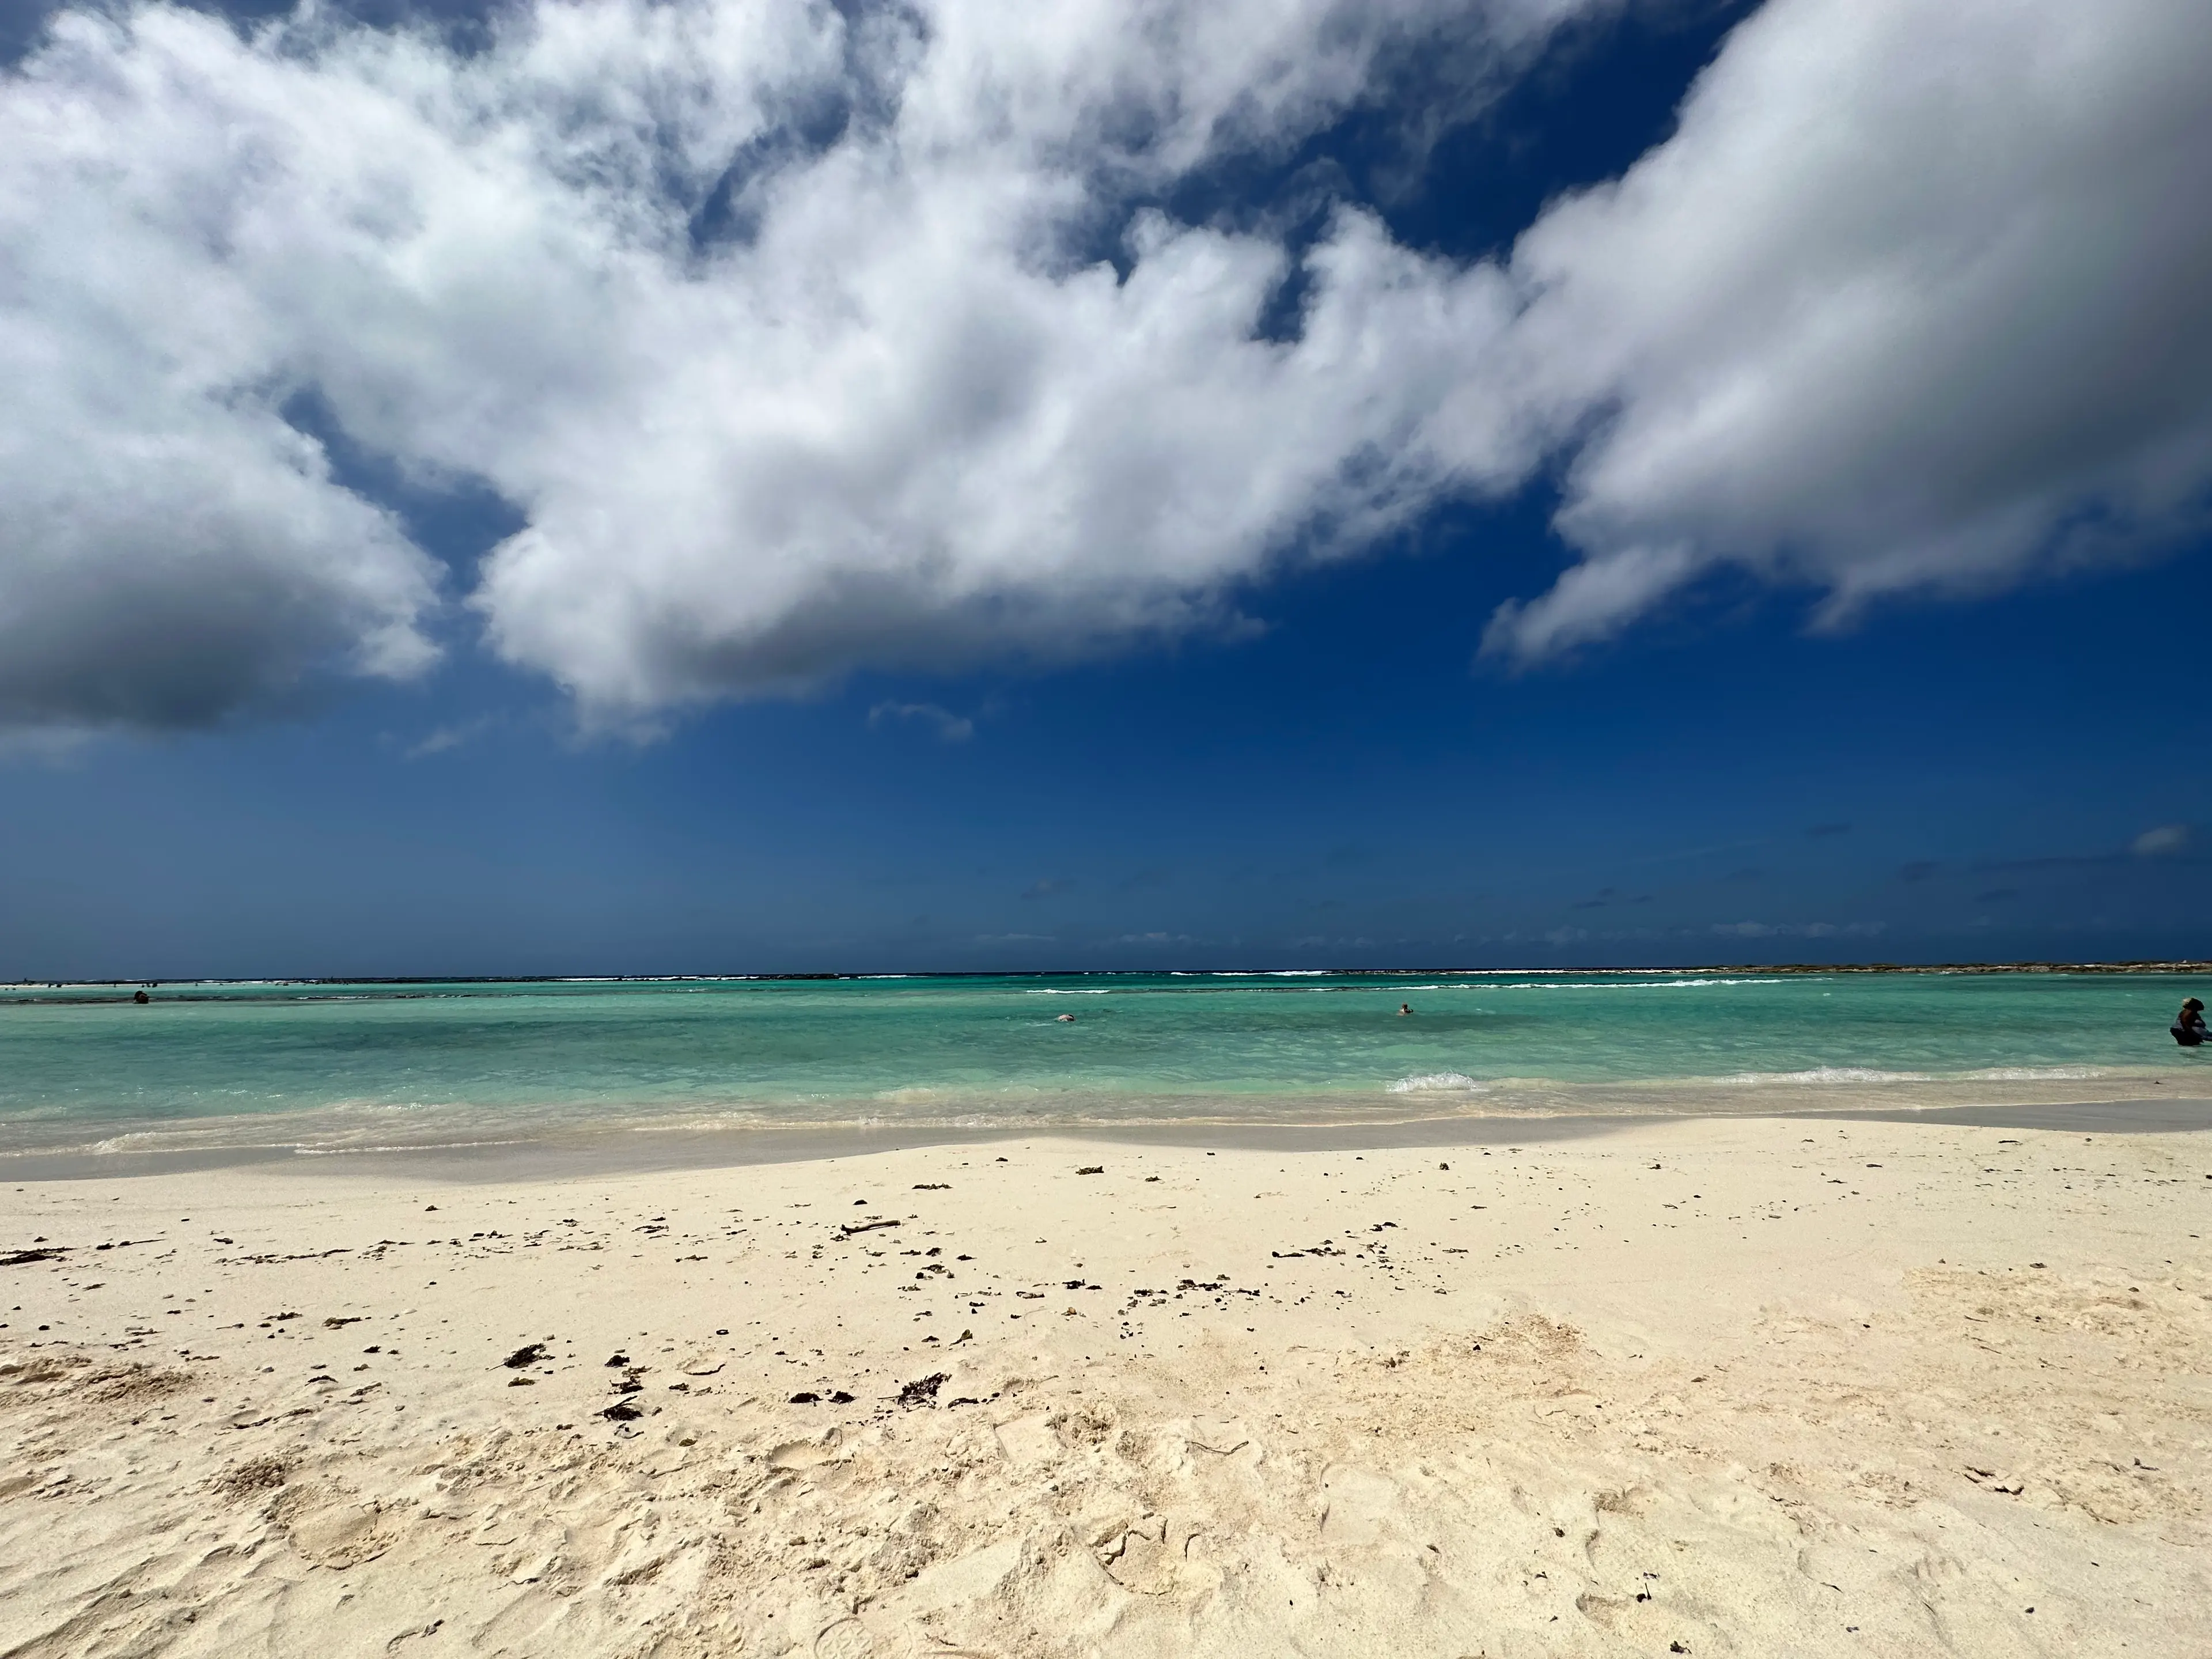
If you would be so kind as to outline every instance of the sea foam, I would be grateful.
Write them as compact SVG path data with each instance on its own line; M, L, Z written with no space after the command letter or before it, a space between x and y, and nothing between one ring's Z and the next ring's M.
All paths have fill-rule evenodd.
M1937 1080L1930 1074L1915 1072L1899 1072L1856 1067L1823 1066L1790 1073L1741 1073L1715 1079L1721 1083L1737 1085L1766 1085L1784 1084L1827 1085L1831 1085L1909 1082L1927 1082Z
M1487 1091L1487 1085L1455 1071L1413 1075L1401 1078L1387 1085L1387 1091L1398 1094L1439 1092L1482 1093Z

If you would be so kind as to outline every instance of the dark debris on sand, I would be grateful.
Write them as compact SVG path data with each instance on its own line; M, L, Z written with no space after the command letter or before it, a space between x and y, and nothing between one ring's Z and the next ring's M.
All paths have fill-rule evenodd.
M919 1406L935 1406L940 1387L949 1379L948 1374L940 1372L903 1384L898 1395L898 1405L909 1408Z

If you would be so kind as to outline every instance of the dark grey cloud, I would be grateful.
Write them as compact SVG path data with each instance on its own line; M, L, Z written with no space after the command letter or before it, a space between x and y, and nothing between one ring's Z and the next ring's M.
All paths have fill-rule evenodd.
M295 560L257 562L248 558L222 562L192 561L181 571L95 564L72 590L46 592L38 615L15 629L0 621L0 727L181 730L210 726L241 712L274 713L301 706L351 653L359 611L343 590L303 583Z
M0 728L67 732L122 727L162 731L207 726L235 714L294 708L337 674L362 672L402 679L427 669L437 653L425 626L439 607L440 572L394 515L335 485L321 450L272 415L237 400L172 386L152 387L125 416L113 409L115 365L104 352L58 366L0 312L0 378L15 389L15 429L0 434ZM40 248L15 250L11 273L25 286L71 282L95 293L106 276L90 258L40 270Z

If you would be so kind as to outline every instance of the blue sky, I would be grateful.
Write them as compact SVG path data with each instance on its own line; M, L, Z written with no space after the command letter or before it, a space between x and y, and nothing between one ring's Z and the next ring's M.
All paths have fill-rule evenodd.
M714 362L721 340L792 300L769 258L857 132L915 173L932 63L968 38L945 7L900 55L783 80L750 135L656 133L704 182L628 185L690 226L635 313L590 313L622 351L578 349L550 235L609 210L554 167L545 217L468 243L495 283L424 301L436 191L340 252L307 301L280 274L337 244L281 191L235 215L212 267L179 231L169 296L133 297L149 253L88 210L74 246L0 296L25 360L67 372L44 419L106 468L18 470L0 689L0 975L536 973L2124 957L2206 954L2207 375L2203 234L2177 234L2158 158L2193 138L2135 117L2165 82L2124 73L2206 43L2148 12L2083 47L2053 8L2046 54L2122 109L2040 167L2081 189L2016 208L2116 244L2103 261L2033 249L2006 267L2008 122L2034 125L2036 86L1963 112L1936 88L1909 180L1879 147L1916 112L1859 111L1849 64L1897 53L1917 24L1778 0L1771 5L1420 9L1253 126L1243 110L1278 70L1135 54L1098 123L1050 127L1051 182L1081 202L996 275L1000 221L1045 198L955 109L904 245L842 242L858 314L922 419L872 426L889 393L807 402L855 345L835 331L766 392L772 337ZM137 36L74 36L18 8L0 123L78 108L134 167L150 134L193 120L279 135L301 75L339 129L384 118L330 97L453 72L376 58L378 34L232 47L140 13ZM1772 65L1830 28L1839 109L1797 178L1711 185L1778 144L1759 136ZM94 70L160 55L189 67L205 108L100 106ZM1273 252L1257 317L1211 337L1221 269ZM733 415L691 427L653 402L698 359ZM1776 289L1833 300L1813 343L1747 317ZM993 283L1035 331L930 332ZM1024 88L1020 56L989 40L948 85ZM1285 378L1254 397L1240 340L1284 343ZM1780 207L1841 179L1856 198L1801 227ZM1972 214L1990 218L1970 258L1919 227ZM168 421L194 465L187 484L147 470ZM1961 24L1928 50L2002 85ZM2143 185L2141 218L2112 217L2100 166ZM601 291L640 264L618 240L592 253ZM1374 371L1320 348L1360 319ZM508 382L572 404L540 432ZM1119 313L1155 269L1175 277L1141 319ZM747 38L729 52L805 59L808 45ZM1066 447L1028 455L1025 432L1067 419ZM213 363L184 393L148 363ZM1704 117L1674 116L1717 56ZM562 73L511 66L517 100Z

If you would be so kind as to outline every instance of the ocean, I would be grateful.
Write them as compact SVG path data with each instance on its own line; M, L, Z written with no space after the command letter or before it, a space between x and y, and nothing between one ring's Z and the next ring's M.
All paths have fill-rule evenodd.
M1356 1124L1443 1117L1717 1112L2063 1101L2212 1092L2212 1052L2178 1050L2166 1029L2194 978L2098 973L1768 973L1738 972L1228 973L345 983L277 981L161 984L138 1006L129 986L24 986L0 989L0 1158L63 1152L337 1154L409 1147L490 1148L608 1135L740 1135L761 1128L1010 1129L1183 1124Z

